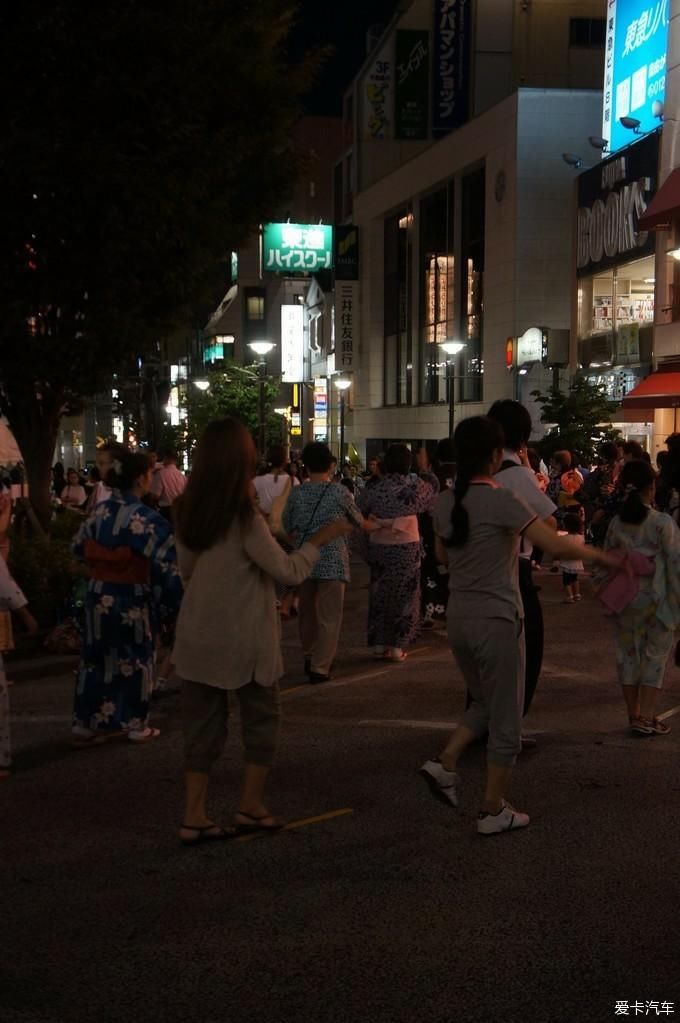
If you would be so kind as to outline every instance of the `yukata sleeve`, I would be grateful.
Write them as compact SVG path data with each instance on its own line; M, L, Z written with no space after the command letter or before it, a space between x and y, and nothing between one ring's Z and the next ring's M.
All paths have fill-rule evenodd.
M415 493L415 504L414 513L419 514L431 511L439 494L439 483L438 479L434 474L428 473L423 473L416 482Z
M93 538L95 525L95 516L91 516L83 522L73 540L71 546L71 553L76 560L85 561L85 540Z
M0 609L7 610L17 611L26 606L28 602L24 594L11 575L4 559L0 556Z
M658 538L665 562L667 592L666 597L674 629L680 625L680 530L670 516L664 514L663 521L658 530Z
M178 610L183 591L177 556L177 552L174 535L168 522L161 516L145 506L140 505L130 516L125 539L131 549L148 558L151 564L151 582L154 600L170 613Z

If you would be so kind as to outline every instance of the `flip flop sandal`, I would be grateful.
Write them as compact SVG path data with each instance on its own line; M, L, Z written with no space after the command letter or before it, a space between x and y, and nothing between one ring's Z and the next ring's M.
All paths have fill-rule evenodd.
M98 746L114 740L123 738L126 734L121 730L113 732L104 732L98 733L96 732L89 736L72 735L70 742L71 748L75 750Z
M214 842L225 841L236 837L237 831L236 827L226 828L213 824L200 827L189 826L182 823L181 828L195 833L195 838L190 838L180 837L180 842L183 846L188 847Z
M135 744L142 744L153 740L159 737L161 733L159 728L150 727L138 737L133 737L131 733L127 736L129 741Z
M281 830L285 825L285 821L268 814L258 817L247 814L241 811L237 811L236 817L245 818L249 823L244 824L236 820L236 828L237 834L244 834L256 832L275 833ZM272 824L265 824L264 821L272 821Z

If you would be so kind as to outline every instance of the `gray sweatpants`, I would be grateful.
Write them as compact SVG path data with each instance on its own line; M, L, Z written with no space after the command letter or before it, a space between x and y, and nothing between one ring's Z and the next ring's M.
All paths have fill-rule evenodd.
M501 766L513 766L521 749L521 726L524 695L525 663L525 644L522 620L511 621L498 618L448 620L449 640L455 657L464 678L470 701L462 721L477 737L488 733L487 761Z

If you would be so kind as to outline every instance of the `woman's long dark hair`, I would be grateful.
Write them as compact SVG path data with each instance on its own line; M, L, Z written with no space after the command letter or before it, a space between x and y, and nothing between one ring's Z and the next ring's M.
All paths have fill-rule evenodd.
M223 538L237 519L244 526L250 523L255 512L252 484L256 469L257 459L255 447L251 435L243 424L234 418L229 417L208 424L195 450L190 477L184 492L172 506L177 537L190 551L199 552L209 549Z
M626 496L618 514L621 522L637 525L642 524L649 514L649 507L643 502L642 494L654 484L656 477L651 465L643 460L636 460L628 463L623 467L619 477L619 484L624 490Z
M484 416L477 416L461 421L455 431L453 439L456 467L456 475L454 487L454 504L451 517L452 533L447 545L455 547L463 546L468 540L470 527L468 513L463 505L463 501L473 478L488 471L495 452L504 447L504 437L502 428L496 421Z

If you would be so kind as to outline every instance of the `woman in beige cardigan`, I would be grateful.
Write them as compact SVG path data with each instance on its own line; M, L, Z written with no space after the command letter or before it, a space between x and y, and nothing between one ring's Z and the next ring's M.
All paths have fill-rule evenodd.
M339 519L323 527L294 553L286 554L272 536L263 516L256 509L253 483L257 456L251 436L239 421L229 418L209 424L197 448L187 488L173 506L177 535L178 562L186 589L177 624L174 662L178 676L183 680L186 807L179 837L185 846L224 839L245 831L277 831L283 822L271 815L264 801L264 785L274 758L280 719L278 681L282 673L275 582L295 587L307 577L319 558L319 547L352 531L349 521ZM229 691L234 691L239 701L245 756L243 781L235 828L221 828L207 816L206 803L211 767L221 754L226 739Z

